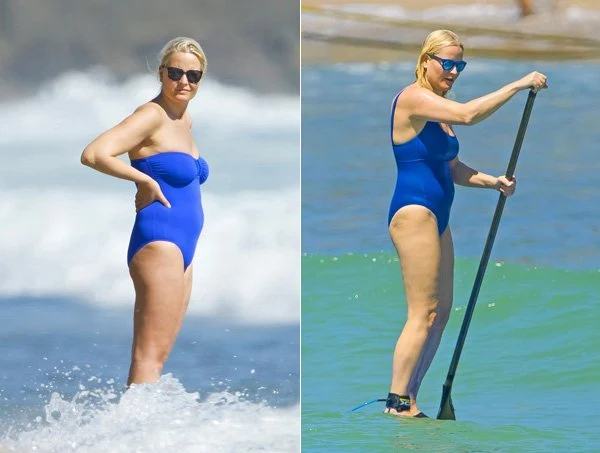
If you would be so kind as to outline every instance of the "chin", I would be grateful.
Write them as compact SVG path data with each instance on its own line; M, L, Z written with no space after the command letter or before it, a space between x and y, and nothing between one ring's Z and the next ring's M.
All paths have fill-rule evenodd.
M192 93L182 92L178 93L177 93L174 95L175 99L183 101L188 101L192 99L194 97Z

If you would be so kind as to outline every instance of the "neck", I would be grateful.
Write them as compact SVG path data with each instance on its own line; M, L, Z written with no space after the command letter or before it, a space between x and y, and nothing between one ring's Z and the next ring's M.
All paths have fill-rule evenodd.
M432 91L438 95L444 97L447 91L439 89L440 88L433 88L432 86Z
M157 98L157 102L162 106L170 117L179 119L183 116L187 108L188 102L179 102L168 99L162 91Z
M429 81L430 80L426 80L426 83L420 82L422 83L417 82L416 81L417 85L421 86L430 90L436 94L440 96L444 97L447 91L443 91L434 87Z

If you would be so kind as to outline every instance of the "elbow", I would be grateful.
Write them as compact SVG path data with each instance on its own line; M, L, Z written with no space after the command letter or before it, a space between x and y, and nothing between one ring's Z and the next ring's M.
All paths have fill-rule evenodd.
M94 168L96 161L96 157L94 152L88 147L86 147L83 152L80 159L81 164Z
M468 111L464 113L463 118L463 124L468 126L476 124L478 122L476 113L471 111Z
M481 120L481 116L478 111L477 106L470 102L465 104L464 104L461 112L462 116L461 120L463 125L468 125L468 126L476 124Z

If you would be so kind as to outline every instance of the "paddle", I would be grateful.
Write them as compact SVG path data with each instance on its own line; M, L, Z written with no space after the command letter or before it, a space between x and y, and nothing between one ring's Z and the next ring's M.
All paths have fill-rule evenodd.
M469 301L466 310L449 369L443 388L441 401L437 419L444 420L455 420L455 415L454 408L451 397L451 390L456 371L476 302L496 235L506 200L506 198L501 192L499 198L488 235ZM535 98L536 94L532 89L529 93L507 170L505 174L508 179L512 178L525 134Z

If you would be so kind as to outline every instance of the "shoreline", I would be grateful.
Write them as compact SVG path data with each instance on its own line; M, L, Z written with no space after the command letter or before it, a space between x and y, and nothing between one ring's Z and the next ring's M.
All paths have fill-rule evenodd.
M401 4L402 8L414 10L423 10L438 7L457 5L471 5L475 4L486 5L492 5L517 6L516 0L402 0ZM534 1L534 9L536 13L552 8L559 12L563 12L570 7L580 7L586 9L600 11L600 4L595 0L550 0L544 2ZM302 0L302 6L309 5L340 5L367 4L375 6L383 5L400 6L398 0L376 0L372 1L366 0Z
M314 65L357 62L383 62L412 60L420 48L424 37L434 28L451 28L460 35L470 55L498 58L550 60L600 60L600 5L593 0L548 0L539 5L539 12L527 17L519 18L516 0L403 0L401 7L394 0L380 0L369 4L364 0L310 0L302 3L302 32L301 65ZM443 14L451 6L456 6L469 13L460 19L445 18ZM474 8L492 8L480 21ZM586 20L571 18L576 13L582 15L581 11L572 8L580 8L589 13ZM500 19L494 16L498 11L502 12Z

